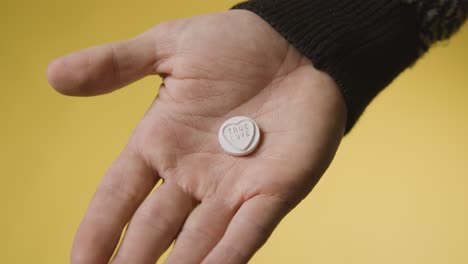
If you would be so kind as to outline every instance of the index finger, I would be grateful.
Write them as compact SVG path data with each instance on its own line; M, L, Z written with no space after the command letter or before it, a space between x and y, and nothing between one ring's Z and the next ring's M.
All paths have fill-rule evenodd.
M99 263L108 263L109 259L114 251L124 227L128 222L138 207L155 185L159 178L151 167L136 153L127 146L117 159L113 162L96 191L78 230L74 240L71 257L72 264Z

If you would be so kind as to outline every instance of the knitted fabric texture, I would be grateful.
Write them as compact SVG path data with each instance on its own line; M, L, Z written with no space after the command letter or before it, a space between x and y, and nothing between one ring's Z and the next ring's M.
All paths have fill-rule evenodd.
M416 7L420 31L419 35L420 41L420 54L424 53L435 42L442 40L447 39L461 27L466 20L468 12L468 0L401 0L405 3L414 4Z
M305 56L309 58L316 68L327 73L335 80L343 95L348 109L346 132L350 130L372 99L406 68L414 63L421 54L435 41L449 37L463 24L467 13L467 0L374 0L370 1L356 0L253 0L238 4L233 8L251 10L266 21Z

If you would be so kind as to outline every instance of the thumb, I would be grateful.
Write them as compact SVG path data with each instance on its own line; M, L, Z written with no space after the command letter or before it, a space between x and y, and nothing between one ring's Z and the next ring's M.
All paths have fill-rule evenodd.
M159 58L168 56L167 52L158 48L158 36L165 36L166 40L168 35L157 33L160 31L158 25L152 29L134 38L128 40L97 46L73 53L57 59L50 63L47 70L47 76L50 84L59 92L63 94L77 96L92 96L111 92L146 76L150 74L156 73L156 66ZM164 43L164 47L170 47L169 43Z

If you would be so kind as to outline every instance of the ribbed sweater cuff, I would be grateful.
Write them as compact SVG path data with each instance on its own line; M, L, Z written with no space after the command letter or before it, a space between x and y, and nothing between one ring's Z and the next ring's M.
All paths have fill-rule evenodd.
M368 1L346 0L254 0L236 5L234 9L244 9L252 11L264 19L304 55L310 59L316 68L329 74L337 83L346 101L348 112L348 116L346 132L350 130L371 100L401 72L418 58L418 25L415 7L410 4L404 4L396 0L374 0Z

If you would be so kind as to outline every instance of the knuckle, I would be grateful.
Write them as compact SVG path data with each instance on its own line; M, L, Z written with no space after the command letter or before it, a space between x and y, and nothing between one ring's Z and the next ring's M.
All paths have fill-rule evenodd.
M125 187L125 185L121 184L112 184L102 183L98 188L98 192L102 193L104 197L114 197L115 199L119 199L126 202L136 203L140 201L141 200L141 196L140 192L137 191L130 188Z
M152 208L141 208L135 216L134 221L142 224L146 226L150 226L154 229L165 232L172 230L179 227L174 225L175 221L174 221L168 217L158 208L150 209Z

